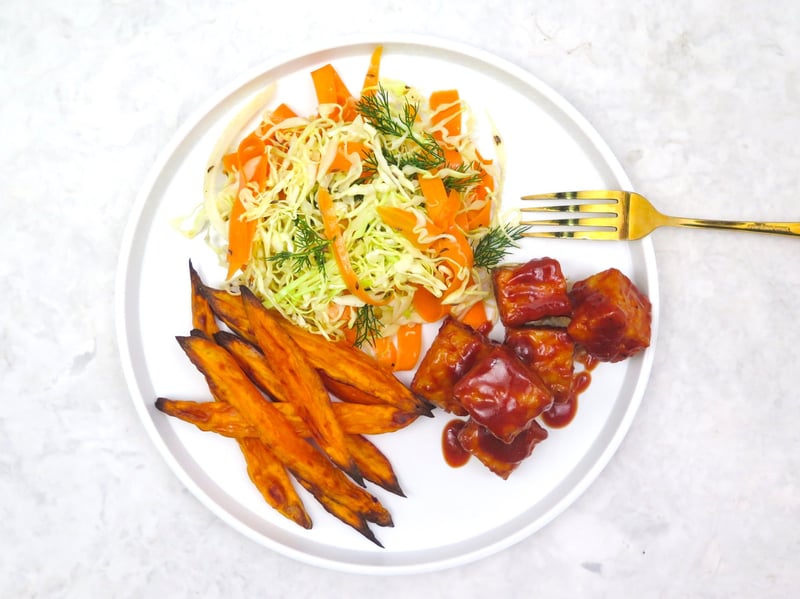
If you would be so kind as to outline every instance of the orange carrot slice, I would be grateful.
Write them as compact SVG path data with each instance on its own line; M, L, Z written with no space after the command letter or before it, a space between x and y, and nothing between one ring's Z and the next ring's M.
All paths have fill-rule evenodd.
M464 323L476 330L481 330L486 324L490 322L486 312L485 302L479 301L472 306L460 319Z
M341 115L345 121L351 121L356 117L355 103L354 99L335 68L331 64L327 64L311 72L312 79L319 104L335 104L339 106L341 112L335 112L332 116L337 117Z
M418 287L414 294L412 301L415 310L425 322L435 322L439 320L449 313L449 307L442 304L442 298L438 298L424 287Z
M448 193L441 178L437 177L425 177L419 176L418 181L422 194L425 199L425 203L428 216L434 224L443 229L448 229L453 223L461 203L458 193L454 190Z
M416 365L421 352L422 338L422 325L419 323L409 323L400 326L396 336L397 340L397 359L394 368L397 371L404 371L413 369Z
M459 94L457 90L440 90L432 93L429 100L430 109L433 111L432 120L433 125L441 124L447 132L447 136L455 136L461 134L461 110ZM438 131L433 134L440 142L442 137L441 132Z
M380 299L374 297L362 288L353 269L348 256L341 230L336 216L332 197L326 189L320 188L317 195L317 202L321 213L326 237L331 243L336 263L344 282L350 293L367 304L377 306L386 305L390 299Z
M377 46L372 53L369 65L365 77L361 92L361 96L373 94L377 91L379 80L379 76L380 64L382 56L382 46Z
M388 370L394 370L397 362L398 352L396 347L391 337L383 337L375 340L373 347L375 357L379 364Z
M268 166L265 154L265 143L254 132L249 135L243 139L238 148L235 160L229 160L230 167L238 173L239 183L238 189L239 193L251 183L255 183L258 191L264 190ZM233 204L229 221L228 242L229 240L227 278L229 279L241 268L246 265L250 258L252 242L256 228L256 221L243 219L245 208L238 194Z

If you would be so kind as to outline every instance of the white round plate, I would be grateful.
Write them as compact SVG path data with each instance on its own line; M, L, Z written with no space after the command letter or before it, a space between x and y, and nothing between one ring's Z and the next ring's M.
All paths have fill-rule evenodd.
M116 315L122 365L136 407L150 436L176 475L207 507L236 529L273 550L305 562L344 571L383 574L429 571L466 563L501 550L530 535L558 515L585 490L611 458L628 429L643 396L653 357L653 346L630 361L601 365L594 371L592 385L581 397L577 416L567 428L550 430L550 436L505 482L474 459L462 468L449 468L442 456L441 432L450 418L439 410L434 418L422 418L403 431L371 438L393 463L406 498L369 486L394 516L394 528L374 528L385 548L379 548L331 516L300 489L315 526L310 531L299 528L269 508L249 480L237 443L163 415L153 405L158 396L198 400L210 398L204 379L190 363L172 337L187 334L191 326L188 267L190 257L207 284L219 284L225 273L202 240L188 240L173 229L173 219L187 214L201 201L203 176L212 147L227 124L254 94L275 82L278 88L270 107L283 100L305 115L315 107L310 71L330 61L352 91L360 89L371 52L378 42L384 45L381 76L406 82L425 92L456 87L475 115L479 147L488 155L493 155L491 122L502 137L507 156L502 207L515 207L521 195L539 192L599 188L630 188L623 169L592 127L562 98L530 74L489 54L450 43L405 37L394 39L348 43L268 64L225 90L181 130L159 160L138 197L122 245L117 284ZM658 325L658 290L654 253L650 242L587 242L571 240L526 240L510 260L547 256L558 259L566 276L574 281L613 266L628 274L652 300L654 340Z

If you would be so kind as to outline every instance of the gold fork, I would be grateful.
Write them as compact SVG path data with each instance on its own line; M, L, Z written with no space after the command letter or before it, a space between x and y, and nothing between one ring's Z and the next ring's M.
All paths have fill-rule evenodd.
M694 219L668 216L661 213L642 195L632 192L616 190L589 190L587 191L559 192L523 196L521 200L541 202L538 206L526 206L520 209L526 215L543 213L550 218L540 220L523 218L522 224L538 230L528 230L523 234L528 237L562 238L604 240L639 240L660 226L725 229L775 234L800 237L800 222L765 222Z

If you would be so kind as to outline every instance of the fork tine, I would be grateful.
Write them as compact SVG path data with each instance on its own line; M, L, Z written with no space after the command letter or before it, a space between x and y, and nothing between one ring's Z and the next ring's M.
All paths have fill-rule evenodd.
M528 213L545 212L562 212L566 215L573 213L585 213L616 215L618 203L616 200L611 202L596 204L567 204L540 206L525 206L519 209L522 212Z
M532 238L555 239L573 239L596 240L617 240L618 236L616 230L605 229L607 230L569 230L547 231L530 231L523 233L524 237Z
M625 192L613 190L584 190L580 191L572 191L535 194L523 196L520 198L527 201L546 200L574 200L578 199L583 200L613 200L620 201Z
M593 217L588 217L568 218L566 213L563 218L559 218L535 220L527 220L520 223L521 225L532 226L556 226L571 227L575 226L586 227L606 227L616 229L616 215Z

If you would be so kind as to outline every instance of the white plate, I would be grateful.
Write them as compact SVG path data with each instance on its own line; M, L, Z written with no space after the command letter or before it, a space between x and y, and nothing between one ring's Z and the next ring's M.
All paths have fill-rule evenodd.
M254 93L277 81L276 101L285 101L301 112L310 112L315 101L308 72L324 63L333 63L351 89L359 89L375 41L363 41L316 51L265 66L223 92L176 136L143 186L124 237L117 284L117 324L122 363L135 405L152 439L178 477L208 507L237 530L272 549L302 561L339 570L381 574L430 571L468 562L498 551L532 534L570 505L606 465L628 429L644 393L653 357L653 347L634 359L618 364L601 364L594 373L592 386L582 395L577 417L566 429L556 430L506 482L474 460L458 470L445 465L441 448L441 431L450 418L441 412L434 418L422 418L404 431L372 438L392 461L407 497L403 498L369 487L392 512L395 528L374 528L386 549L380 549L323 511L312 498L306 501L315 526L307 532L273 512L250 483L237 444L163 415L153 407L156 396L203 400L209 396L203 378L188 361L172 337L190 331L188 264L190 256L207 283L218 284L224 273L202 240L187 241L172 228L171 220L189 212L201 199L203 174L208 156L222 129ZM382 76L405 81L426 92L455 87L472 108L479 123L479 146L492 155L488 114L507 147L504 206L511 206L525 193L586 188L630 188L624 171L598 135L567 102L531 75L486 53L448 43L407 37L383 41ZM550 256L559 260L566 275L574 280L613 266L628 274L653 301L653 339L658 326L658 290L654 254L650 242L610 243L561 240L527 240L514 258Z

